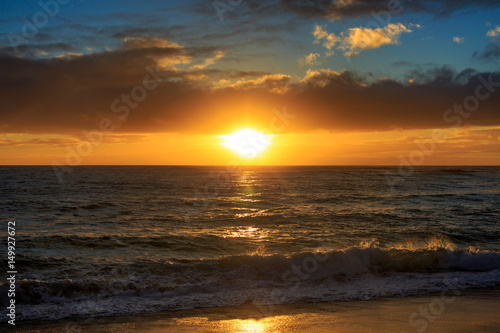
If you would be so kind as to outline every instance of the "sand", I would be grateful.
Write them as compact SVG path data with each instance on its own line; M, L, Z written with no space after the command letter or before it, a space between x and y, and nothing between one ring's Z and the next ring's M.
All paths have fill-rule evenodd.
M279 305L263 308L259 311L253 304L247 304L237 307L210 308L119 317L107 317L72 320L17 322L14 332L141 332L309 332L408 332L489 332L500 333L500 288L483 289L454 291L423 296L400 298L390 298L365 301Z

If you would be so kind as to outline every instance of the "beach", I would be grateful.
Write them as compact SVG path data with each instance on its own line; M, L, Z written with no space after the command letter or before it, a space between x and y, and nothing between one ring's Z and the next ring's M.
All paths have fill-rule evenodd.
M181 332L319 332L338 332L342 333L359 332L477 332L500 332L500 287L468 290L450 290L446 294L440 293L402 298L385 298L367 301L274 305L270 316L255 316L255 307L249 304L236 307L209 308L119 317L84 318L68 320L19 322L13 331L27 333L76 332Z

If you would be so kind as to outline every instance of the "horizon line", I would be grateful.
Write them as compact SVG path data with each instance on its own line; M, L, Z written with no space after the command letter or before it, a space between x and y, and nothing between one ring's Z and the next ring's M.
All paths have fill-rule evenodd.
M268 164L262 164L258 165L248 164L205 164L90 164L88 165L78 165L74 166L68 165L61 165L65 167L88 167L111 166L131 166L154 167L222 167L232 165L230 166L253 167L327 167L412 167L416 168L429 167L500 167L500 165L482 164L463 164L465 165L451 164L421 165L420 166L410 165L378 164L369 165L361 164L278 164L274 165ZM38 166L51 167L51 164L0 164L0 167L21 167Z

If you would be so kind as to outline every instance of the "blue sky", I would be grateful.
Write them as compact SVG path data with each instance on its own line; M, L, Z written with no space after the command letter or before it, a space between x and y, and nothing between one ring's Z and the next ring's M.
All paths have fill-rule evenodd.
M400 77L406 69L393 64L404 61L414 65L448 65L459 71L470 67L484 72L498 69L498 59L484 59L472 56L476 51L479 55L493 40L486 33L500 25L500 6L477 6L472 3L442 15L431 12L418 12L404 9L408 1L400 3L403 9L401 15L392 15L389 22L381 11L373 11L380 14L381 21L371 14L331 19L318 15L311 17L271 7L254 10L251 2L243 1L224 13L224 21L220 20L213 3L209 1L98 1L73 0L59 6L59 13L50 19L27 44L33 52L26 56L51 57L68 53L83 53L100 52L119 48L126 36L154 36L167 39L186 47L214 46L227 51L227 57L217 65L221 68L232 68L246 70L257 70L302 77L309 68L327 68L335 71L348 70L372 74L376 77ZM400 23L407 27L414 25L421 26L411 28L412 32L401 34L397 44L384 46L362 52L356 57L345 57L342 52L337 52L332 56L325 56L325 48L320 44L314 44L313 31L316 25L324 26L329 33L340 34L351 28L366 27L375 22L382 28L385 22ZM1 2L0 29L3 37L2 45L5 50L10 44L8 36L10 32L22 37L23 17L32 22L34 14L42 10L37 1L5 1ZM299 58L311 53L318 53L320 64L309 66L300 66ZM454 37L463 38L463 43L458 44L452 41ZM47 54L36 54L36 50Z

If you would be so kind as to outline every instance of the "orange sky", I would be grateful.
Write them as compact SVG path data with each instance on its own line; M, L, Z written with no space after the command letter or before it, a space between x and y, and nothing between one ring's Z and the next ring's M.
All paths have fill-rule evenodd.
M0 149L3 163L9 165L25 164L30 165L50 165L54 163L73 165L224 165L231 163L245 165L249 164L278 165L398 165L402 163L416 165L496 165L500 163L499 147L500 143L500 128L487 128L450 129L443 131L441 138L433 138L432 130L400 131L352 133L334 133L323 131L308 133L297 133L275 134L272 138L272 145L258 157L244 158L221 144L223 140L219 135L173 134L108 134L103 140L90 144L86 140L79 141L71 136L35 135L9 135L10 145L2 145ZM445 134L448 138L442 139Z
M109 3L109 8L83 1L63 11L38 33L18 45L0 46L0 165L225 165L229 163L271 165L500 165L500 73L498 69L500 42L499 7L489 1L461 2L438 1L416 5L410 1L388 15L385 1L351 1L319 2L313 5L295 1L274 0L240 5L223 21L210 5L202 11L195 2L185 1L164 12L161 2L130 3L129 9ZM243 158L221 144L221 137L244 128L250 128L272 135L273 143L256 158ZM23 16L26 10L40 10L35 4L23 5L13 2L6 7L0 30L17 34L23 34ZM383 23L370 17L381 11L391 20Z

